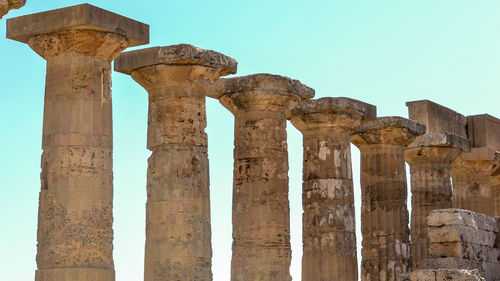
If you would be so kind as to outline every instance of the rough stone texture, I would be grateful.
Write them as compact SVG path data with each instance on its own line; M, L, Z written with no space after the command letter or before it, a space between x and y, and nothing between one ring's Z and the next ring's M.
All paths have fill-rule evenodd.
M92 29L73 29L72 25L64 26L67 22L62 22L59 31L40 34L26 27L24 41L47 61L47 68L42 148L43 150L38 224L37 281L114 281L112 213L113 181L112 165L111 61L128 46L129 39L119 34ZM12 34L12 28L19 28L19 24L31 22L40 26L53 21L50 13L42 13L9 20L8 34ZM103 11L98 16L106 17L109 12Z
M409 113L409 119L420 122L426 125L427 129L427 133L449 133L463 138L467 138L467 131L466 129L467 121L466 117L450 109L428 100L420 100L406 103Z
M118 57L115 61L115 70L123 73L130 74L136 69L147 66L159 64L166 65L184 65L203 66L215 72L212 76L217 77L236 73L237 67L237 63L234 59L212 50L206 50L187 44L174 45L162 47L156 47L127 52L127 55Z
M289 118L293 125L302 132L304 149L303 192L303 242L302 281L335 280L358 281L357 267L354 204L351 162L350 137L353 129L359 126L363 117L376 118L376 107L356 100L344 98L323 98L316 100L307 100L300 103L292 111Z
M485 280L480 274L477 270L455 269L427 269L425 270L420 270L412 272L410 276L409 280L414 281L483 281Z
M500 165L496 164L492 169L491 178L492 194L495 200L495 216L500 217ZM500 152L495 152L494 157L494 163L500 163Z
M407 192L404 153L405 147L413 141L415 137L425 133L425 126L417 122L398 117L381 117L373 121L367 121L357 128L351 140L361 150L361 176L362 202L361 219L363 239L362 246L362 281L394 280L402 280L401 274L405 274L409 269L410 258L409 253L409 245L408 212L406 204Z
M500 151L500 119L499 119L487 114L481 114L483 115L468 116L468 134L471 140L472 147L490 147L495 150Z
M472 148L470 152L462 152L460 156L453 162L451 173L453 181L453 207L470 210L488 215L495 215L496 211L495 204L496 199L492 191L492 179L491 174L500 163L499 160L494 158L494 152L485 147L479 148Z
M147 206L145 266L145 281L170 280L197 281L212 281L211 261L212 257L210 211L209 169L207 149L205 97L210 84L222 75L236 72L236 61L219 53L200 49L190 45L177 45L153 48L123 53L115 62L115 69L129 74L149 92L148 141L148 149L153 152L149 159L147 187L148 195ZM158 53L168 54L168 60L163 56L158 57ZM186 60L186 54L197 59Z
M420 269L422 260L427 258L428 245L427 230L427 217L432 210L439 209L451 208L452 190L450 173L452 160L459 156L461 150L470 150L469 143L467 139L448 133L430 133L418 137L409 145L405 152L405 159L410 164L411 180L412 203L411 224L411 244L412 266L413 270Z
M149 43L149 27L148 25L88 4L83 4L19 17L7 19L7 38L26 43L33 35L54 33L70 29L89 30L95 30L118 35L125 38L129 47L141 45Z
M26 1L27 0L0 0L0 19L5 15L11 10L14 9L18 9L25 5Z
M265 74L258 74L249 76L226 79L222 79L218 86L221 92L220 102L235 115L235 121L233 203L232 219L233 223L233 253L231 269L231 281L291 281L289 270L291 258L288 189L288 159L286 137L286 116L301 100L314 96L314 90L294 80L280 76Z
M455 209L433 210L428 217L429 257L431 258L423 261L424 268L431 269L477 269L487 281L493 281L500 280L500 247L498 218L490 217L483 214L475 213L467 210Z

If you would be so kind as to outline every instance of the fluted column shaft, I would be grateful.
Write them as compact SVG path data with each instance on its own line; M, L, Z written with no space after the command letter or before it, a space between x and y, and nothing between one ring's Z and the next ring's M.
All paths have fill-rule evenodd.
M219 101L235 115L234 165L233 184L233 208L232 212L233 236L231 275L231 281L291 281L289 269L291 260L289 204L288 195L288 161L286 123L286 115L305 96L312 96L314 92L297 81L276 75L259 74L249 76L226 79L222 85L222 95Z
M112 115L111 92L111 60L119 54L127 45L126 39L118 35L97 31L72 30L56 33L34 36L28 42L33 49L47 60L47 68L43 132L43 145L40 200L38 222L37 281L76 280L88 280L109 281L114 280L112 214L113 183L112 164Z
M304 132L303 143L304 147L303 202L303 243L302 280L306 281L323 280L357 280L357 266L354 204L350 144L350 130L339 128L328 128L323 130Z
M425 126L419 123L399 117L383 117L364 123L358 128L352 138L352 142L359 147L361 154L361 195L362 199L361 218L361 227L363 237L362 246L362 281L384 281L401 280L400 275L408 272L410 268L410 254L407 201L407 188L404 151L407 145L412 142L415 137L425 132Z
M473 211L491 216L495 216L495 199L492 193L491 179L490 175L493 161L489 160L464 160L459 157L453 162L451 171L453 186L453 207Z
M411 226L410 230L411 238L411 258L413 270L421 269L422 261L427 258L428 247L429 243L427 235L427 217L432 210L439 209L446 209L452 207L452 190L450 173L451 167L451 163L460 153L460 149L449 147L417 147L407 149L405 155L406 161L410 164L412 201Z
M302 200L304 212L303 217L303 242L302 281L335 280L358 281L358 275L356 245L354 200L353 189L350 139L354 128L360 126L362 118L375 118L376 110L374 106L355 100L347 98L334 98L328 97L315 100L303 101L293 109L288 118L295 127L303 133L303 191Z

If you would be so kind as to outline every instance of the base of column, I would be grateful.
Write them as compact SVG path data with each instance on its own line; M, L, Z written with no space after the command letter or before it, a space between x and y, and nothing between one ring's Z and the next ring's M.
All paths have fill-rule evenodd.
M44 269L36 270L35 281L115 281L115 272L113 269L91 268L55 268L51 269Z

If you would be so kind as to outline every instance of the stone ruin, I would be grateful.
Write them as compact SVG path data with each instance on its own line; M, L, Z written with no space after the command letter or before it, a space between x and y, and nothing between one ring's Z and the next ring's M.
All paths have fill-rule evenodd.
M233 253L231 265L231 281L289 281L291 256L288 190L288 157L286 141L287 118L303 134L303 244L302 281L358 280L352 170L350 144L356 145L361 151L361 230L362 236L361 281L389 281L500 280L500 153L500 120L490 115L465 116L427 100L408 102L409 119L398 117L377 117L375 106L353 99L327 97L313 100L314 90L290 78L268 74L259 74L224 79L220 77L237 73L237 61L222 54L185 44L144 49L122 53L126 48L148 44L150 26L86 4L9 19L7 23L7 37L27 44L47 61L41 182L39 203L36 281L114 281L112 213L113 196L111 89L111 61L115 70L129 75L149 92L149 106L147 148L153 152L148 161L146 221L145 280L212 281L211 262L212 257L205 101L206 96L217 99L235 116L233 195ZM411 220L407 207L406 162L411 166ZM0 4L0 14L21 6L25 1L3 0Z

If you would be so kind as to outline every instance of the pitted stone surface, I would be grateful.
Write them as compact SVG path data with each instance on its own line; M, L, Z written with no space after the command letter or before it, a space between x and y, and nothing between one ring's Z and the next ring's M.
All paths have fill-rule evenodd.
M219 85L218 83L217 91L219 95L238 93L262 93L267 94L271 93L278 94L282 93L296 95L300 100L312 98L315 93L313 89L303 84L299 81L284 76L269 74L254 74L247 76L221 79Z
M0 19L11 10L14 9L18 9L25 5L26 1L27 0L0 0Z
M10 19L8 25L9 38L25 42L47 61L42 149L41 190L39 200L36 281L114 281L112 210L113 187L112 156L113 139L112 130L111 61L131 43L140 44L126 37L128 31L111 31L101 28L110 20L118 20L124 17L88 5L82 5L68 8ZM80 22L97 23L92 27L75 24ZM126 29L131 20L125 20L122 27ZM144 25L134 21L133 27Z
M156 47L126 52L115 60L115 71L121 72L127 74L131 74L134 70L148 66L161 64L164 65L193 65L214 68L219 76L223 76L236 73L237 69L237 63L234 59L212 50L206 50L187 44L174 45L162 47Z
M410 280L413 281L486 281L477 270L457 269L427 269L415 271L410 274Z
M221 104L230 110L235 116L234 166L233 187L233 208L232 212L233 228L233 252L231 268L231 281L292 281L289 270L291 261L289 205L288 196L288 158L286 138L286 115L303 99L313 95L314 91L295 80L275 75L261 74L244 77L225 79L219 85L223 91L220 100Z
M412 142L415 137L425 132L425 126L417 122L398 117L380 117L373 121L365 121L355 130L351 140L361 151L361 195L362 199L361 220L363 239L362 243L363 247L362 251L361 280L366 281L373 281L400 280L400 275L409 272L410 252L408 219L408 212L406 203L407 191L404 152L405 146Z
M363 122L359 127L354 130L353 142L358 146L362 145L363 143L367 144L384 143L401 145L406 146L410 144L416 137L425 133L426 129L425 125L415 121L400 117L378 117L377 119Z
M303 242L302 281L335 280L358 281L357 268L354 205L350 145L350 136L354 128L360 125L362 118L368 115L374 118L376 107L355 100L343 98L322 98L317 100L303 101L293 109L289 117L293 125L302 132L304 148L303 191Z
M119 57L115 65L116 69L128 74L148 91L149 97L148 132L148 148L153 152L148 162L146 225L145 281L167 280L206 281L212 280L211 266L212 262L210 211L209 171L207 148L205 96L212 83L222 75L236 71L236 61L214 51L203 50L190 45L177 45L167 47L153 48L125 53Z
M7 38L22 42L27 44L29 38L38 35L58 32L71 29L94 30L116 34L126 38L128 46L136 46L149 43L149 26L145 24L111 12L88 4L82 4L74 6L13 18L7 20Z
M478 229L483 230L494 232L499 232L498 228L497 223L494 218L483 214L461 209L444 209L442 210L435 210L430 213L427 219L428 226L432 227L451 226L466 226Z
M470 141L466 138L461 137L450 133L439 132L437 133L428 133L424 135L416 137L414 141L408 146L408 148L421 147L451 147L459 149L462 151L470 151Z

